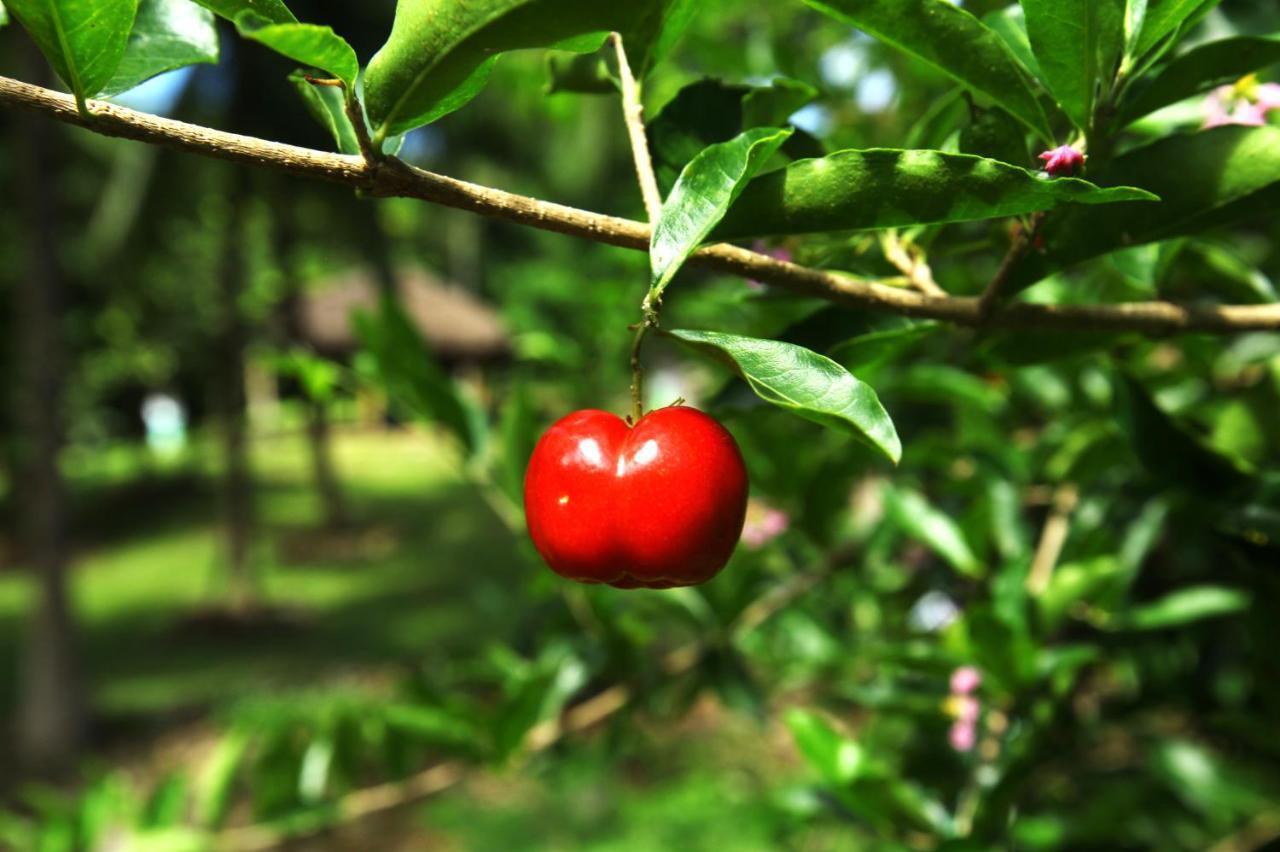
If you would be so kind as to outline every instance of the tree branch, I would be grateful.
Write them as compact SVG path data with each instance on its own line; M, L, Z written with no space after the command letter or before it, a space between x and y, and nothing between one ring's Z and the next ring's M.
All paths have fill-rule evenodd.
M621 35L615 32L610 37L614 44L620 79L623 111L638 179L648 220L651 225L657 221L662 205L662 197L653 167L645 129L643 104L639 86L631 70L626 54Z
M80 115L71 96L0 76L0 104L28 110L108 136L126 138L217 158L347 185L372 195L410 197L524 225L636 250L648 251L649 227L639 222L585 211L469 183L418 169L393 159L367 164L359 157L329 153L243 136L142 113L105 102L93 101L91 118ZM843 274L799 266L727 244L715 244L700 249L690 260L697 265L845 305L970 326L981 325L978 298L938 297L863 281ZM987 327L1071 329L1165 334L1185 332L1237 333L1254 330L1280 330L1280 305L1200 306L1157 301L1103 305L1053 305L1014 303L990 316Z

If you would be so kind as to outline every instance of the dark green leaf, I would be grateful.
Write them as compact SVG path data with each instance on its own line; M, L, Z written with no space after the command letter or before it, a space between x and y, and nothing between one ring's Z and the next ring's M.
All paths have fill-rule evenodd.
M1154 602L1134 607L1121 619L1114 621L1111 626L1132 630L1155 630L1179 627L1192 622L1236 613L1248 608L1251 597L1243 591L1217 586L1204 585L1183 589L1172 593Z
M1244 36L1215 41L1196 47L1172 60L1149 80L1137 88L1125 99L1117 123L1121 126L1164 107L1218 86L1234 82L1241 77L1280 61L1280 35Z
M1050 217L1041 231L1046 251L1032 257L1015 273L1013 281L1025 287L1055 270L1118 249L1191 233L1271 213L1280 193L1280 128L1229 126L1168 137L1115 159L1095 179L1102 185L1117 182L1139 186L1161 197L1158 204L1123 203L1095 210L1068 210Z
M1123 50L1125 0L1022 0L1029 40L1037 58L1041 76L1068 116L1081 128L1091 128L1095 95L1108 90Z
M409 130L435 120L465 104L482 89L499 54L512 50L555 47L582 53L599 49L607 32L622 32L625 44L635 40L642 48L663 42L663 16L676 0L640 0L628 3L602 3L597 0L479 0L462 4L451 0L400 0L389 39L370 62L364 85L368 112L377 138Z
M856 742L841 735L824 719L813 712L797 708L792 708L786 712L785 721L802 755L820 774L827 783L838 786L850 783L864 772L867 761L862 749Z
M712 79L705 79L683 87L647 125L647 135L660 186L666 191L673 185L681 170L699 153L710 145L728 141L743 131L758 126L784 126L793 113L816 97L816 91L802 82L779 77L766 86L735 85ZM795 150L801 134L796 133L784 145L783 150L792 156L808 156Z
M653 229L650 248L651 276L654 290L660 294L687 258L716 226L748 182L788 138L791 131L772 128L758 128L747 131L730 141L710 146L697 155L684 169L664 203Z
M1016 165L1025 164L1030 161L1024 128L1009 114L1001 108L983 109L975 105L970 108L970 121L962 128L959 139L959 153L976 155Z
M126 50L114 74L100 94L107 97L124 92L163 72L198 63L217 63L219 56L218 33L211 13L190 0L141 0Z
M1132 52L1134 56L1140 56L1146 53L1167 37L1179 30L1189 23L1193 23L1206 14L1222 0L1148 0L1141 33Z
M1088 182L1072 178L1047 179L1042 175L1005 163L974 156L929 150L870 149L841 151L823 158L796 162L786 168L757 178L748 185L712 236L721 239L891 227L1000 218L1047 210L1069 203L1088 204L1155 200L1149 192L1128 187L1100 188Z
M514 691L501 708L494 732L494 742L499 758L506 758L518 751L535 725L561 711L567 700L587 682L588 671L581 660L571 654L549 653L516 685Z
M289 79L302 99L309 113L332 136L339 152L351 155L357 155L361 153L358 139L353 125L347 112L344 90L333 86L317 85L309 81L306 72L299 70L289 75Z
M273 23L287 23L296 22L296 18L282 0L194 0L201 5L233 23L241 13L251 12Z
M920 492L888 486L885 490L886 505L895 522L907 536L925 544L961 574L971 577L980 577L984 572L984 567L971 549L960 528L950 517L936 508Z
M1150 475L1210 499L1242 491L1249 483L1249 477L1231 461L1208 447L1157 406L1141 384L1125 375L1117 385L1119 391L1121 419L1134 450Z
M236 16L235 23L242 36L258 42L287 57L308 66L323 70L343 82L349 92L353 92L359 71L359 63L354 49L328 26L298 23L275 23L253 12L246 12Z
M1047 141L1053 141L1053 132L1035 93L1032 80L1001 39L972 15L945 0L805 0L808 4L915 56L974 91L995 101Z
M32 37L42 53L80 101L102 91L112 80L125 52L138 7L138 0L13 0L7 0L7 8Z
M753 391L765 401L826 426L846 432L877 449L896 464L901 456L901 444L894 425L872 389L858 380L838 364L822 355L792 344L705 331L676 330L668 333L671 337L729 366L749 384Z

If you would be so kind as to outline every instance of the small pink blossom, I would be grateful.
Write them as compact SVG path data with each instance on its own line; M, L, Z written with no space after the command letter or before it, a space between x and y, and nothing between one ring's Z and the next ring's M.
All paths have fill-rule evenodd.
M1069 145L1064 145L1041 153L1038 158L1046 163L1043 168L1046 173L1053 177L1073 174L1084 164L1085 158L1081 152Z
M1272 83L1259 84L1253 77L1246 77L1236 84L1218 87L1207 96L1204 103L1206 119L1203 126L1207 129L1227 125L1261 126L1267 123L1269 113L1280 109L1280 84Z
M949 743L956 752L967 753L974 748L976 741L976 725L971 721L958 720L952 724L949 730Z
M790 524L790 518L788 514L780 510L753 502L748 509L747 520L742 533L741 540L750 549L759 549L786 531Z
M980 713L980 705L977 699L968 695L953 696L953 705L952 710L957 720L962 722L975 723Z
M950 691L957 695L966 695L971 693L980 685L982 680L980 671L976 667L970 666L963 666L954 670L950 679Z
M1259 103L1254 103L1247 101L1243 101L1236 106L1231 115L1232 123L1245 126L1264 126L1267 122L1267 110Z

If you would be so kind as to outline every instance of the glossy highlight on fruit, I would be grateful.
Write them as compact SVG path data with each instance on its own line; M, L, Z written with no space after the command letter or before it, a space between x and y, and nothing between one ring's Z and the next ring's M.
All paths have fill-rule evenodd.
M549 428L536 445L525 478L525 508L530 534L538 551L557 574L582 582L605 583L621 588L661 588L699 584L713 577L726 564L742 532L749 483L742 456L732 436L714 418L683 405L651 411L632 426L611 412L584 409L568 415Z

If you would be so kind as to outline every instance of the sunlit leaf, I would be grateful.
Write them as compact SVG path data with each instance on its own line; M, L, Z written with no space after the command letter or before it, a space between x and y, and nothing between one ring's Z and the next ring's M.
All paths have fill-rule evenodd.
M1095 95L1107 89L1118 64L1124 41L1125 0L1022 0L1029 40L1038 61L1041 76L1069 117L1081 128L1091 128Z
M862 749L856 742L843 736L818 714L799 708L792 708L786 713L785 721L801 753L828 783L839 785L847 784L860 776L866 767L867 761Z
M959 526L946 514L935 507L920 492L891 486L885 490L886 502L894 520L907 536L923 543L940 556L958 572L966 576L976 577L984 574L984 567L974 553Z
M651 276L654 289L660 293L687 258L716 226L748 182L790 135L790 131L773 128L758 128L747 131L730 141L710 146L695 157L684 169L664 203L653 229L650 248Z
M236 16L235 23L240 34L302 64L325 71L343 82L349 91L353 91L359 70L359 63L354 49L328 26L298 23L275 23L253 12L246 12Z
M138 8L138 0L115 0L105 3L100 0L7 0L7 8L31 36L59 76L80 100L94 96L105 89L112 80L125 53Z
M805 0L808 4L928 63L972 90L995 101L1047 141L1053 139L1052 129L1038 100L1030 77L999 37L968 12L945 0Z
M308 75L302 71L295 71L288 78L303 101L309 113L332 137L339 152L351 155L361 154L358 138L346 108L346 102L343 90L334 86L318 85L307 79Z
M765 401L828 427L850 434L879 451L896 464L901 456L901 444L894 425L873 390L829 358L792 344L706 331L676 330L666 334L730 367Z
M219 58L218 34L212 14L191 0L141 0L126 50L110 81L104 86L100 94L107 97L126 91L163 72L199 63L217 63Z
M1147 0L1141 33L1132 52L1136 57L1145 54L1164 39L1177 32L1180 28L1201 18L1221 2L1221 0Z
M1217 586L1205 585L1178 590L1154 602L1131 608L1124 617L1113 622L1111 626L1131 630L1155 630L1179 627L1197 621L1234 614L1247 608L1252 600L1248 594L1240 590Z
M820 159L802 160L780 170L760 176L748 185L712 236L728 239L755 236L880 228L998 218L1051 209L1069 203L1090 205L1155 199L1149 192L1129 187L1100 188L1086 181L1072 178L1052 179L1017 166L975 156L930 150L867 149L842 151Z

